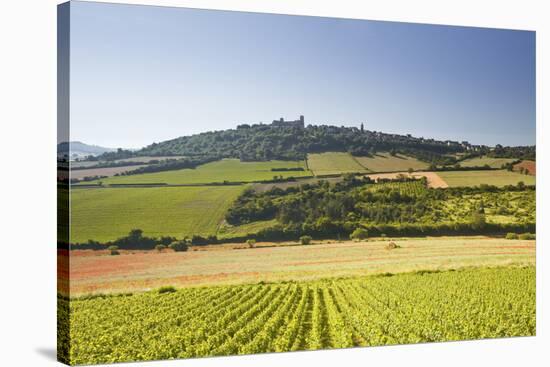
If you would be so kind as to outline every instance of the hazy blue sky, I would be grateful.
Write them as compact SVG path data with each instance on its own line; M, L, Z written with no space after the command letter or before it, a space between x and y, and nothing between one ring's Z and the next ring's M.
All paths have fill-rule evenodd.
M241 123L270 122L276 118L296 119L301 114L305 115L306 123L357 126L364 121L366 129L442 139L465 140L479 144L525 145L535 143L535 32L309 17L184 9L178 8L72 2L71 11L71 139L111 147L140 147L151 143L206 131L232 128Z

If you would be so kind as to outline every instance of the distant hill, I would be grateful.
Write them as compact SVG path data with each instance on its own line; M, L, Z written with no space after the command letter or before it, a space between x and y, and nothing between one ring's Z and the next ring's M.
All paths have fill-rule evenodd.
M468 151L469 147L467 143L418 138L407 135L390 134L373 131L363 130L353 127L342 127L323 125L309 125L305 127L257 124L253 125L239 125L236 129L208 132L190 136L186 136L150 145L136 152L135 155L182 155L186 156L213 155L229 158L238 158L244 161L260 161L276 159L289 160L296 160L305 159L308 153L317 153L334 151L349 152L353 154L366 156L379 152L389 152L395 150L406 152L426 161L432 161L455 153Z
M271 124L242 124L233 129L207 132L189 136L185 136L162 142L154 143L138 151L120 150L103 154L100 159L112 160L137 156L175 156L219 158L237 158L243 161L289 160L305 160L308 153L339 152L348 152L355 156L371 156L380 152L389 152L393 155L399 153L416 158L421 161L439 165L449 165L457 163L459 156L466 157L485 155L511 158L534 159L535 147L521 147L513 148L497 146L496 148L480 145L472 145L466 141L438 140L410 135L390 134L377 131L370 131L363 128L325 125L310 125L304 126L301 121L275 121Z
M57 149L58 154L61 153L66 153L70 150L70 159L83 158L91 155L96 157L105 153L112 152L116 151L116 149L101 147L101 146L85 144L85 143L78 141L73 141L71 142L66 142L58 144Z

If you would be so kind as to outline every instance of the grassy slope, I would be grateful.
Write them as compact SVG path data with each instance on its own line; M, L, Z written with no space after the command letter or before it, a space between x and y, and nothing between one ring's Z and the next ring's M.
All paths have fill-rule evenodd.
M522 175L515 172L511 172L504 170L483 170L481 171L460 171L438 172L438 174L450 187L467 186L476 186L482 184L486 184L498 186L514 185L521 181L528 185L534 185L536 181L534 176Z
M291 168L300 167L305 169L305 162L290 161L248 162L241 162L237 159L225 159L199 166L195 169L187 169L159 172L125 176L112 177L101 180L104 184L148 183L186 184L219 183L224 181L235 182L246 182L267 180L271 180L275 176L292 177L311 176L310 172L304 171L273 172L270 168Z
M231 237L231 238L243 236L256 233L263 229L269 228L277 224L277 219L272 219L274 220L258 221L254 222L237 226L224 225L219 229L218 234L218 238L226 238Z
M392 172L407 171L410 167L414 170L423 170L428 168L428 163L420 161L415 158L402 155L391 156L389 153L379 153L371 157L354 157L365 168L372 172Z
M74 189L71 194L72 226L72 233L71 242L84 242L90 239L101 241L112 240L127 234L131 229L136 228L142 229L145 235L154 236L170 235L180 238L187 234L210 235L215 233L224 216L227 209L246 186L195 187L120 188L92 189Z
M351 172L366 172L365 168L360 165L349 153L335 152L326 152L328 153L312 154L308 154L308 168L316 175L327 175Z
M472 269L431 274L406 274L388 277L363 277L294 283L282 283L187 289L161 294L153 292L128 296L86 299L70 301L70 323L60 324L61 329L71 333L71 362L75 364L105 363L174 358L181 358L308 349L341 348L356 346L398 344L468 339L534 335L536 322L535 268L523 268Z
M484 157L473 158L467 159L463 161L459 162L462 167L477 167L481 166L488 165L492 168L501 168L503 164L515 161L515 159L505 158L494 158L483 156Z

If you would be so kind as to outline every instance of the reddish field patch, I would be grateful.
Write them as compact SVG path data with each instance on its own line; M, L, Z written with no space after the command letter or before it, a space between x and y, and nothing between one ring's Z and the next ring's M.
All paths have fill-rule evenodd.
M401 247L393 250L386 249L387 241L354 242L350 241L299 246L277 246L235 250L231 245L207 248L202 251L190 251L183 253L147 251L126 252L117 256L111 256L102 251L72 251L70 265L71 282L70 287L71 295L148 290L165 285L172 285L180 287L227 284L254 283L260 281L307 280L330 277L349 276L390 272L395 273L420 270L456 268L474 266L494 266L514 264L529 265L535 262L535 241L529 241L468 237L456 238L448 237L423 239L393 239Z
M525 160L521 162L515 165L514 164L513 170L516 171L520 171L521 167L525 170L527 170L530 175L536 175L536 162L534 161L529 160Z

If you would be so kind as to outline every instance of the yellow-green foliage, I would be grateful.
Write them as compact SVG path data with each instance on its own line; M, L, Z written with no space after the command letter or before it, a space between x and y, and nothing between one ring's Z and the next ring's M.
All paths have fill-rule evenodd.
M365 168L360 165L349 153L337 152L326 152L328 153L312 154L308 154L308 168L316 175L328 175L344 173L366 172Z
M414 170L424 170L428 168L429 164L421 161L415 158L399 154L393 156L388 153L377 153L371 157L355 157L358 163L367 169L372 172L395 172L406 171L410 168Z
M195 234L200 235L214 235L222 222L227 209L246 186L202 186L200 187L164 187L142 188L111 188L73 189L71 193L71 243L84 242L90 239L101 241L112 240L127 235L130 230L136 228L143 229L144 235L149 237L172 236L181 238Z
M271 352L311 349L397 344L500 337L535 335L535 269L510 267L443 272L421 272L389 276L361 277L303 282L294 282L181 289L164 293L153 291L137 295L98 297L70 301L70 363L85 364ZM61 323L62 334L67 332L68 324Z
M535 176L523 175L518 173L505 170L480 170L478 171L453 171L437 172L440 177L451 187L468 186L478 186L482 184L494 185L495 186L515 185L522 180L527 185L535 185L536 181Z
M195 184L231 182L248 182L272 180L274 176L293 177L311 176L311 172L305 171L305 162L301 161L278 161L256 162L242 162L237 159L224 159L222 160L213 162L202 165L194 169L185 169L142 174L112 177L100 180L103 184L140 184L155 183L178 184ZM304 171L271 171L272 168L304 168Z

